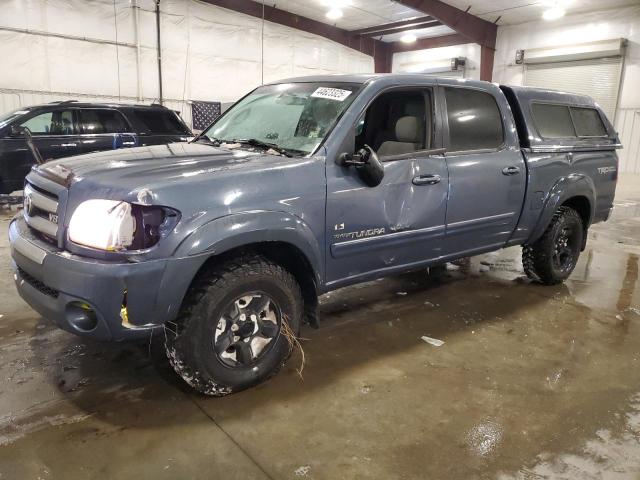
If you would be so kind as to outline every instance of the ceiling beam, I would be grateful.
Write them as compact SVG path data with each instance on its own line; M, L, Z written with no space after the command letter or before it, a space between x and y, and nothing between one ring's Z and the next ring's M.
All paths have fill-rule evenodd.
M464 44L469 43L467 38L460 34L451 34L437 37L420 38L411 43L395 42L389 44L391 49L392 53L411 51L421 50Z
M495 49L497 29L497 25L482 19L464 11L458 9L439 0L396 0L398 3L433 17L454 30L458 33L466 37L469 41L491 49Z
M429 16L428 16L401 21L378 25L356 30L352 30L349 32L356 35L373 36L391 33L395 33L418 28L425 28L442 25L442 23L435 19Z
M441 47L473 42L482 45L481 77L490 77L497 26L448 5L438 0L394 0L416 10L424 12L428 16L354 31L350 31L270 6L264 5L260 2L252 0L201 0L206 3L274 23L323 37L373 57L376 72L391 72L393 53ZM446 25L458 32L456 34L420 39L410 44L399 42L384 42L367 36L367 31L378 32L395 28L387 33L398 33L405 26L407 30L416 28L416 24L421 22Z
M201 0L206 3L247 15L267 21L303 31L323 37L373 57L376 49L382 42L378 40L354 34L350 31L305 17L251 0Z

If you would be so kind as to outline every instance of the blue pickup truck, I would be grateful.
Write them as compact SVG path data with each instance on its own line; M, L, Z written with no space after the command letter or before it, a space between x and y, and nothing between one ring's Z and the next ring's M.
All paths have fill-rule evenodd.
M194 141L89 154L53 161L33 168L26 180L24 210L11 222L9 232L16 283L20 295L38 312L72 333L114 341L144 336L163 328L167 354L177 373L196 390L209 395L225 395L255 385L276 373L288 358L302 322L317 325L317 296L330 290L400 272L410 271L510 246L522 245L524 272L535 281L552 285L569 277L585 245L589 226L609 218L616 188L619 138L601 109L587 96L481 82L393 74L324 76L290 79L259 87L240 100Z

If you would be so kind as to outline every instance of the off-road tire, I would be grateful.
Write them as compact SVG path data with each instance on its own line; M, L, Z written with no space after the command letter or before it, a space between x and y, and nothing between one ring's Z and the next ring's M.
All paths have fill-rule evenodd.
M266 292L279 303L282 314L281 322L287 322L291 332L298 336L304 308L301 290L293 275L279 265L260 255L247 254L229 260L202 274L194 282L186 296L176 320L165 325L165 347L167 356L176 373L188 384L200 393L213 396L223 396L249 388L263 382L278 373L292 353L293 344L281 330L273 340L274 346L250 368L231 368L222 362L213 350L213 336L224 305L246 291L259 289Z
M556 210L543 236L532 244L523 246L522 255L522 261L525 274L532 280L548 285L553 285L561 283L571 274L577 263L584 237L586 233L581 217L573 208L562 206ZM553 258L556 240L561 231L568 226L574 235L572 239L572 266L567 270L560 270L554 265Z

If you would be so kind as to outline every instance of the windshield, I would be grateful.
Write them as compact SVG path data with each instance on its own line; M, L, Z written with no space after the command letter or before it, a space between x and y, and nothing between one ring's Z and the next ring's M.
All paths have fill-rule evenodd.
M0 115L0 128L4 127L14 119L29 112L29 110L17 110L19 111L15 111L2 115Z
M271 145L275 151L297 156L310 154L320 145L339 117L355 97L360 85L345 83L290 83L260 87L238 102L202 135L211 141L218 143L247 143L255 147Z

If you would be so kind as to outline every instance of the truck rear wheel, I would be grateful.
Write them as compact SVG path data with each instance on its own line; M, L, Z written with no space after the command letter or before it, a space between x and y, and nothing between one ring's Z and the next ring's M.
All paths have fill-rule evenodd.
M570 276L577 263L582 245L585 232L581 217L575 210L569 207L561 206L555 213L543 236L534 243L523 247L522 259L524 271L529 278L547 285L552 285L560 283Z
M222 396L248 388L264 381L277 373L291 354L293 344L291 336L298 336L303 309L303 302L300 289L294 277L280 266L261 256L251 255L230 260L201 276L191 287L175 322L168 322L165 327L166 337L165 347L168 358L175 371L192 387L203 394Z

